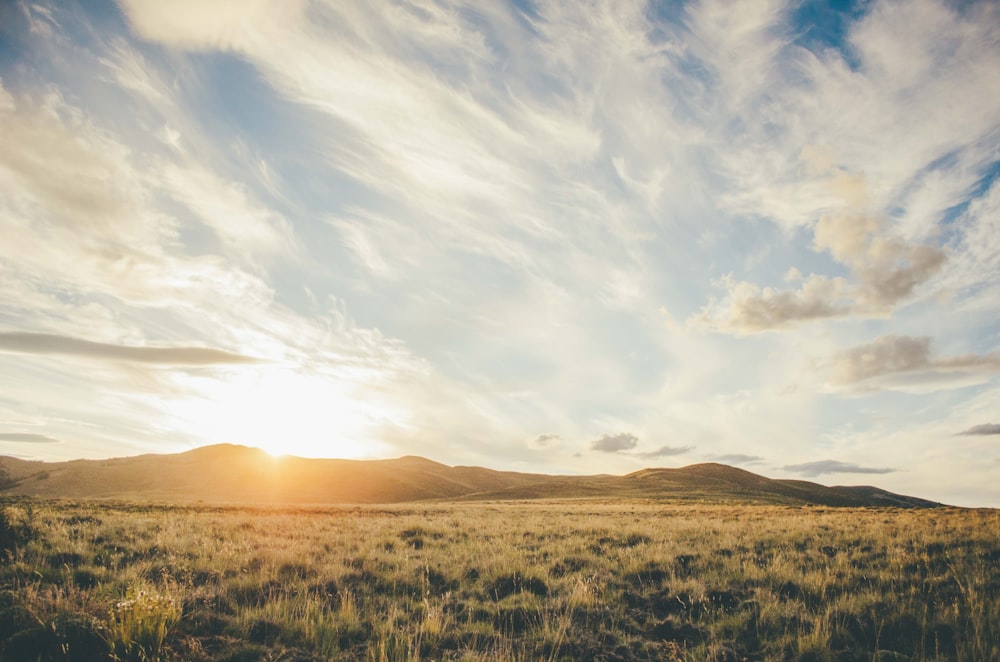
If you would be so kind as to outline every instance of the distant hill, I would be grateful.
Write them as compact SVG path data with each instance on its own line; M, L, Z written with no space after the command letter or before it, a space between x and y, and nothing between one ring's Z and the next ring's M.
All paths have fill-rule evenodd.
M829 487L807 481L771 479L727 465L707 463L678 468L646 469L625 475L566 476L505 472L478 467L449 466L419 457L410 456L388 460L350 460L273 457L258 449L222 443L172 455L148 455L102 460L79 460L49 464L0 456L0 470L6 477L0 484L0 494L52 498L132 499L175 502L317 504L369 504L440 500L500 500L574 498L635 498L693 502L722 502L800 505L934 507L940 504L867 486Z

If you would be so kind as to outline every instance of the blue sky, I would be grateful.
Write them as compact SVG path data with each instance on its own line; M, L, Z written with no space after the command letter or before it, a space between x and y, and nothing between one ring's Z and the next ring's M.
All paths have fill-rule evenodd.
M382 457L417 454L448 463L562 473L622 472L719 460L767 475L839 484L867 483L958 505L1000 505L1000 10L991 2L789 2L531 3L126 0L4 4L0 23L0 453L49 460L177 451L223 441L307 456Z

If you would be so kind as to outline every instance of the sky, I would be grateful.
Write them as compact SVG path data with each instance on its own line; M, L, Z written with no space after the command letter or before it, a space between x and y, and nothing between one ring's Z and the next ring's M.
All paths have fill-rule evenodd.
M237 443L307 457L384 458L414 454L448 464L551 473L626 473L645 467L721 462L765 475L835 484L866 484L958 505L1000 507L1000 6L993 2L760 0L531 2L250 0L90 0L37 2L0 3L0 454L51 461L179 452L210 443Z

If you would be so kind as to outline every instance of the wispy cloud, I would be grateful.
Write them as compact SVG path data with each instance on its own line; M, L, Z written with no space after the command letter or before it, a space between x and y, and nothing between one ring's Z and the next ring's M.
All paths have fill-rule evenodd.
M799 464L787 465L780 468L805 476L816 477L826 474L840 474L844 473L857 474L888 474L897 470L890 468L866 467L854 463L831 460L821 460Z
M238 49L258 38L259 30L269 25L287 20L295 20L301 13L304 3L299 0L277 3L266 0L223 0L206 5L197 1L183 0L165 6L152 0L121 0L119 4L128 18L132 27L142 38L177 47L199 51L208 51Z
M0 433L0 442L33 443L61 443L60 440L50 436L34 433Z
M51 354L80 356L98 359L105 359L164 365L204 365L256 363L260 360L252 357L211 348L195 347L143 347L107 344L51 334L16 332L0 332L0 351L30 354L47 355Z
M981 197L973 199L955 222L963 231L956 234L950 243L949 250L953 256L942 278L943 287L954 294L957 300L953 304L953 310L986 311L993 310L1000 299L1000 246L1000 179L996 179Z
M4 245L0 277L44 286L44 290L75 291L86 301L99 294L130 304L161 306L207 301L215 296L260 299L268 288L256 276L213 255L185 253L177 239L183 222L153 205L160 173L147 167L155 158L140 159L117 135L94 124L87 114L56 91L37 99L35 94L9 92L0 80L0 121L12 129L0 137L0 209L10 230Z
M185 167L169 165L164 167L160 184L166 190L177 200L188 207L202 222L214 232L227 249L233 251L241 258L256 256L287 256L294 253L294 233L288 221L279 214L254 202L244 186L224 179L202 167L190 164Z

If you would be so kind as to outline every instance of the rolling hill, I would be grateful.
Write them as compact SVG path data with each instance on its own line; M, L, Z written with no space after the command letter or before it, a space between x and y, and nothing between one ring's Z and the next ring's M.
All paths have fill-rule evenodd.
M381 504L436 500L486 500L616 498L799 505L933 507L940 504L867 486L829 487L807 481L770 479L741 469L714 463L695 464L687 467L646 469L625 475L566 476L497 471L480 467L448 466L420 457L410 456L388 460L350 460L273 457L258 449L222 443L172 455L145 455L104 460L79 460L49 464L0 456L0 470L4 474L0 495L70 498L257 504Z

